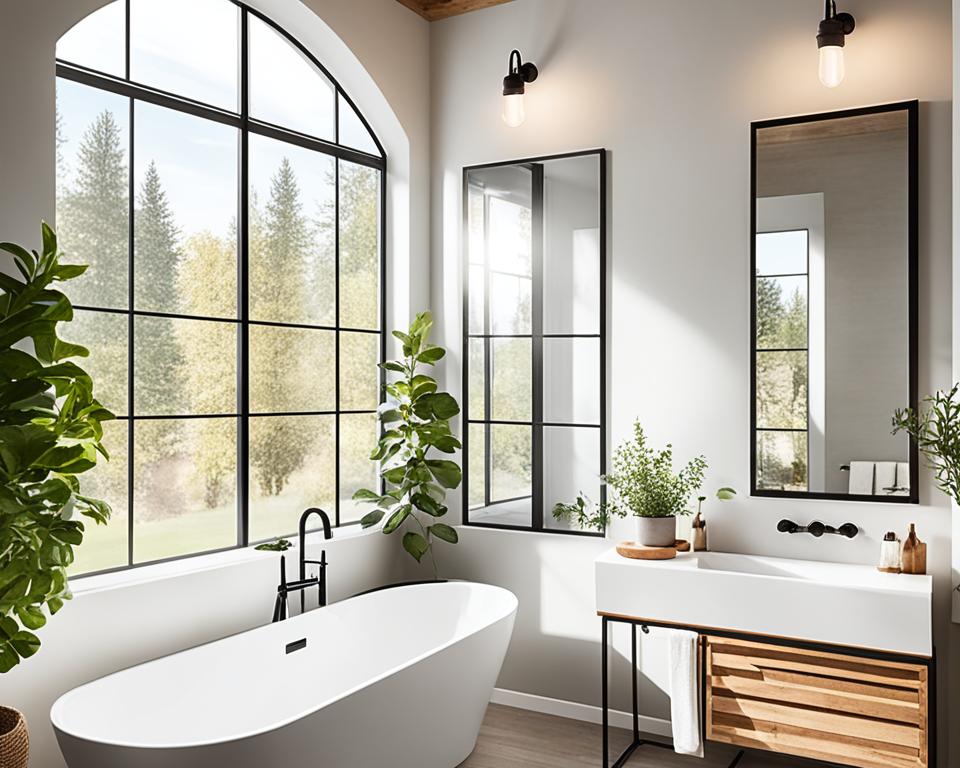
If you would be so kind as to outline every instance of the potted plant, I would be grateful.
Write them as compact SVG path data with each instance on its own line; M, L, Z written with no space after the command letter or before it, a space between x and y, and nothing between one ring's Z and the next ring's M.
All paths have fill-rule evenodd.
M0 273L0 512L0 673L5 673L37 652L41 643L35 632L71 598L66 570L74 559L74 548L83 541L84 527L77 513L104 525L111 514L107 503L82 494L79 476L96 466L99 457L109 458L102 442L102 422L114 417L94 398L92 378L70 358L88 356L86 348L63 341L58 335L58 323L71 321L74 313L69 299L52 285L81 275L87 267L60 263L61 255L53 229L42 224L42 255L10 243L0 243L0 249L11 254L20 277ZM5 767L21 763L3 763L1 756L25 751L26 731L4 717L4 732L0 737L0 761Z
M924 455L933 472L937 486L956 503L960 505L960 382L947 393L939 392L923 399L923 406L917 413L911 409L898 409L893 416L893 435L904 430L916 441L918 448Z
M649 446L641 424L637 420L634 424L633 438L621 444L613 454L613 471L602 477L614 497L606 503L610 512L622 517L631 514L637 518L637 541L644 546L672 546L676 540L676 516L690 514L688 503L692 494L700 488L707 465L704 456L697 456L678 472L674 474L672 444L659 451Z
M450 459L437 458L432 451L453 455L462 445L451 431L448 420L461 412L458 403L449 393L439 391L436 380L420 371L422 365L432 366L446 355L444 348L428 343L433 321L429 311L417 315L406 334L396 330L392 334L403 343L403 359L382 363L382 369L400 375L385 386L391 400L379 409L384 431L370 460L379 461L384 493L362 488L353 495L354 500L373 504L377 507L361 519L363 528L373 527L386 517L382 532L387 535L406 527L401 545L418 563L429 554L435 580L438 572L433 546L435 539L456 544L459 536L454 528L440 520L448 511L445 501L446 491L460 486L462 474L459 465Z

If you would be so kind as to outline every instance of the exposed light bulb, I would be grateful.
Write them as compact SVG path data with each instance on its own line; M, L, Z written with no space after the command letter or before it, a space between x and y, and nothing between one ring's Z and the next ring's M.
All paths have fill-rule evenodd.
M837 87L843 80L845 76L845 67L843 46L825 45L819 49L819 79L824 86L831 88Z
M525 118L524 97L524 93L515 93L503 95L502 117L507 126L512 127L518 127L524 122Z

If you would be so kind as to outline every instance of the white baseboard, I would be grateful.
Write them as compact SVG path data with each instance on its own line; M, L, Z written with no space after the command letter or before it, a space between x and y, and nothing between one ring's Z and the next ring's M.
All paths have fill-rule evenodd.
M602 723L602 711L600 707L499 688L495 688L490 701L493 703L581 721L598 724ZM659 736L671 737L671 726L669 721L657 718L642 716L638 719L641 732ZM633 727L631 713L610 709L609 714L609 722L611 726L629 730Z

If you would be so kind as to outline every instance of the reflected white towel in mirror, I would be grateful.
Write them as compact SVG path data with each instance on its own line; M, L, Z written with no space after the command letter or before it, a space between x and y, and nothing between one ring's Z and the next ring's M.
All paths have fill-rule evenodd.
M850 461L849 484L849 493L860 495L872 495L874 486L874 475L875 463L864 461Z
M882 461L875 464L875 493L878 495L892 495L895 491L897 483L897 462Z

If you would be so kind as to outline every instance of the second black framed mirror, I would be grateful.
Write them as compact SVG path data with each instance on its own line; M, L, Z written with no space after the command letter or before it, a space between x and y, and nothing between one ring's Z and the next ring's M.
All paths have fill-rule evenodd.
M914 101L754 122L751 128L751 479L753 496L765 496L917 503L919 473L916 447L906 434L891 435L891 419L895 409L917 405L918 176L918 102Z

